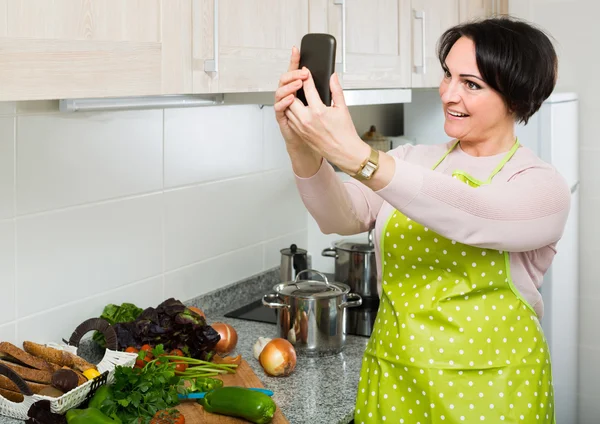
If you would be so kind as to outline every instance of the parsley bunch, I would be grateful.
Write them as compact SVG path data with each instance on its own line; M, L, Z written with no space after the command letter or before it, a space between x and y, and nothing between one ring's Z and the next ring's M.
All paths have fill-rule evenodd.
M112 386L114 398L103 402L101 409L108 416L114 412L125 424L148 423L157 412L179 404L177 388L181 377L175 375L175 364L165 361L151 361L143 368L116 367L114 376L115 380ZM153 355L157 358L165 353L163 348L160 344L153 351Z

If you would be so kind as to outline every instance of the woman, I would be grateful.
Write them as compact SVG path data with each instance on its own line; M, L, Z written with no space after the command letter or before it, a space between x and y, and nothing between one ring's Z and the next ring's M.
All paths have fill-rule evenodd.
M306 206L325 233L355 234L375 227L381 302L373 332L364 355L355 411L356 423L459 423L463 422L554 423L554 408L550 356L539 321L544 308L537 288L551 263L569 212L570 193L564 178L515 139L514 122L527 122L556 86L557 58L549 38L527 23L507 18L496 18L457 26L446 31L439 42L439 59L445 74L439 89L445 115L444 130L454 140L435 146L403 146L386 153L373 151L358 137L352 122L336 75L330 81L334 105L327 108L320 100L308 70L298 70L299 52L294 48L289 71L282 76L276 95L275 111L297 178L297 186ZM327 160L357 179L343 184ZM309 106L295 99L295 91L303 85Z

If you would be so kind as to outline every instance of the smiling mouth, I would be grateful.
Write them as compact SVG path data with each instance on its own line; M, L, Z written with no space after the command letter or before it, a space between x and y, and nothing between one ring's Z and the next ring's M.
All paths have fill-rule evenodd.
M448 110L447 113L451 116L459 118L466 117L470 116L469 115L464 113L456 112Z

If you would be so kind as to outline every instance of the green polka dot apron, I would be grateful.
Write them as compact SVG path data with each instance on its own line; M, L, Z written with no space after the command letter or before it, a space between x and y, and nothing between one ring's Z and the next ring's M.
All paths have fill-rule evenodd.
M443 237L395 210L384 227L381 243L382 277L382 292L376 321L363 358L355 410L355 423L382 423L386 422L410 424L467 423L555 423L550 355L536 312L520 295L511 280L508 252L469 246ZM454 177L475 188L488 183L519 148L518 140L486 181L482 182L461 171L453 172ZM455 147L456 142L433 168L437 167Z

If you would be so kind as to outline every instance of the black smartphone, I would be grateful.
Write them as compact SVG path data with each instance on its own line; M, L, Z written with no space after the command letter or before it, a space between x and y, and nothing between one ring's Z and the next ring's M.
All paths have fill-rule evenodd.
M335 70L336 39L332 35L323 33L309 33L303 37L301 43L299 69L306 67L311 73L315 83L316 88L323 103L327 106L331 106L331 102L330 79ZM297 92L297 98L301 100L305 106L308 106L303 89L301 87Z

